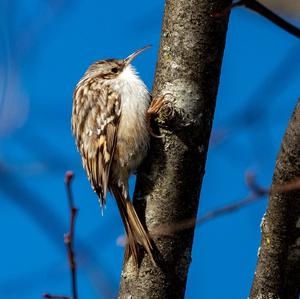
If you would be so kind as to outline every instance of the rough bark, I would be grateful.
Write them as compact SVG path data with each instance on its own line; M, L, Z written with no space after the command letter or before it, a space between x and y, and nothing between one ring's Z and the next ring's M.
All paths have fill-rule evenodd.
M269 299L298 299L300 292L300 190L292 190L288 192L283 192L278 186L294 181L300 178L300 100L298 103L291 118L283 139L276 163L269 200L268 208L261 225L262 233L262 237L258 260L250 297L252 299L264 298Z
M123 268L119 293L119 298L184 298L188 270L191 260L191 254L194 231L194 222L197 214L201 184L205 170L205 165L214 112L228 22L228 14L216 17L214 14L221 12L230 4L230 0L170 0L165 2L165 7L159 54L153 91L153 98L170 93L174 112L171 116L163 109L156 121L162 128L159 133L164 134L164 138L152 140L149 154L138 174L134 199L134 203L139 215L145 223L154 241L157 266L153 266L148 256L141 256L141 264L138 272L134 269L130 260Z

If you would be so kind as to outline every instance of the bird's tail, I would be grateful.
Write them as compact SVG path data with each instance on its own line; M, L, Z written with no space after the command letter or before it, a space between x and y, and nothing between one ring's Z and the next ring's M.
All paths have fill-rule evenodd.
M139 252L139 244L142 245L152 260L153 264L155 264L154 258L152 253L153 249L150 238L140 221L138 216L135 210L133 205L129 199L124 197L121 190L117 186L112 186L111 190L116 199L117 203L121 216L126 232L127 236L127 240L124 259L126 263L131 255L132 255L134 265L138 268L139 262L138 258Z

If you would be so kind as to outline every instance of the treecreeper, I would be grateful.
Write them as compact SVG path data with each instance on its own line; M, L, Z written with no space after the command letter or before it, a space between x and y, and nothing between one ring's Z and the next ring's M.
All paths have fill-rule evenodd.
M164 104L163 98L151 101L151 97L145 85L131 64L132 60L150 46L146 46L136 51L124 59L114 59L100 60L90 65L76 86L73 96L72 122L72 131L82 159L82 163L92 187L98 196L101 208L105 207L107 194L111 192L116 200L126 233L127 237L125 252L125 263L132 256L134 265L138 267L138 258L140 245L144 248L154 263L152 242L150 237L140 220L129 197L128 181L131 174L140 164L148 152L151 130L149 123L150 116L157 113Z

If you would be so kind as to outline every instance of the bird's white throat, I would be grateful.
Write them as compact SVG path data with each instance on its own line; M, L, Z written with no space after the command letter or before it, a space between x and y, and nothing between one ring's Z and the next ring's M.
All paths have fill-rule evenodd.
M132 65L128 65L117 78L113 79L108 82L113 89L120 94L122 111L122 115L124 115L128 118L133 118L141 116L144 119L149 103L150 99L150 95L145 84L139 77L136 71Z

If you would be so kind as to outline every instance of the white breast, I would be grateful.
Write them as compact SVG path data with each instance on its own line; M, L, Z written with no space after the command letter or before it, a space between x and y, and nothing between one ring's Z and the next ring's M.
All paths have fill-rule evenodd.
M134 68L129 64L123 71L116 79L110 81L110 84L114 90L118 92L121 96L122 114L126 116L126 121L130 122L131 119L137 117L141 117L141 115L144 120L145 113L148 107L150 99L149 93L144 83L138 76Z
M121 160L123 165L127 164L131 170L135 169L144 157L149 143L149 135L146 122L146 112L148 108L150 100L150 95L143 81L138 76L134 68L129 64L116 79L110 81L109 83L113 89L119 93L121 97L121 118L118 132L117 145L124 154Z

